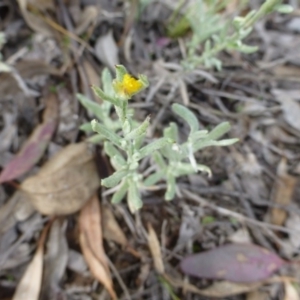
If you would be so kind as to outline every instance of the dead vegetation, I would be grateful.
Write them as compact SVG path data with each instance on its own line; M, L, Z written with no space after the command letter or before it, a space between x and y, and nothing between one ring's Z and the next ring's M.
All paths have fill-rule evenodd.
M296 8L291 15L273 14L257 23L248 41L260 48L255 54L245 55L234 51L221 53L222 71L199 68L184 73L180 61L185 55L190 32L173 39L166 35L166 22L176 8L173 1L43 0L0 0L0 29L6 34L6 42L2 49L3 61L10 71L0 69L0 300L104 299L238 299L257 300L262 299L299 300L300 198L299 180L300 172L300 1L287 1ZM111 174L112 168L100 145L87 144L87 135L78 127L92 119L93 115L82 108L75 95L79 92L96 101L102 101L93 95L91 85L99 85L101 69L123 63L132 74L144 73L148 76L150 87L134 98L130 105L136 108L136 118L141 121L151 114L150 138L159 136L169 119L178 123L183 140L189 128L175 117L170 108L172 103L183 103L197 114L201 128L211 128L224 121L229 121L233 127L227 137L239 137L239 143L225 148L206 148L196 158L212 169L213 177L201 173L182 178L177 186L176 200L167 202L162 199L166 186L160 183L143 194L144 207L133 216L125 203L111 205L111 191L100 187L100 179ZM239 1L231 0L224 13L234 13ZM261 1L251 0L248 7L257 8ZM145 172L150 162L142 161L140 171Z

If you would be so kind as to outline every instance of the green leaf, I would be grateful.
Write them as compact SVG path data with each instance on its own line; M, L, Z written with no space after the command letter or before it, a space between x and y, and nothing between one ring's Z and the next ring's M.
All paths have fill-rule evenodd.
M129 174L129 171L127 170L121 170L117 171L110 176L102 180L101 179L101 184L106 187L111 188L117 186L117 185L123 178Z
M170 127L165 128L163 133L164 135L164 137L169 138L175 141L176 142L178 142L178 127L176 123L172 122L171 122L169 126Z
M122 65L117 65L115 66L116 74L116 80L118 81L122 81L124 76L124 75L128 73L127 69Z
M167 166L161 154L159 153L161 152L155 151L152 156L153 158L153 159L158 166L163 170L167 168Z
M237 46L237 50L244 53L249 54L256 52L258 49L258 47L256 46L250 46L245 44L241 44L238 48Z
M138 189L137 184L134 180L128 180L128 185L129 185L128 189L127 200L130 211L133 213L139 210L143 205L143 203L140 197L140 194Z
M147 145L140 149L138 153L139 153L139 159L141 159L151 154L155 151L164 147L167 145L172 143L173 141L167 138L161 138Z
M88 110L94 114L98 119L103 120L103 115L101 105L93 101L92 101L85 96L81 94L76 94L77 98L82 105Z
M175 195L176 187L176 181L174 176L169 174L167 177L167 190L165 194L165 200L169 201L173 199L174 199Z
M112 84L112 77L110 71L109 72L108 68L104 68L102 72L102 77L101 75L103 89L104 93L108 95L109 96L113 97L114 95L114 90Z
M119 150L113 146L110 142L106 141L104 143L104 150L107 155L111 158L115 157L119 157L119 160L124 162L123 163L125 164L126 162L123 156Z
M187 122L191 129L191 133L192 133L196 132L199 128L199 124L197 119L194 113L184 106L176 103L172 105L172 109L176 114L182 118Z
M275 7L275 10L280 13L285 14L287 14L293 12L293 7L291 5L285 4L281 4L283 5L279 5Z
M106 127L95 120L93 120L92 122L91 120L92 129L99 134L103 136L114 144L120 147L120 137L116 134L110 130Z
M162 171L158 171L154 173L149 176L145 179L144 184L146 186L150 186L154 185L163 178L164 174L164 172Z
M229 122L224 122L218 125L207 135L205 139L208 140L215 140L219 138L229 131L231 127Z
M87 141L88 142L93 144L97 144L104 140L106 138L103 135L97 134L95 135L94 135L88 138Z
M135 139L137 139L145 134L149 126L150 122L150 117L148 116L145 120L140 126L128 133L125 137L126 140Z
M234 139L227 139L219 141L212 140L200 141L196 142L193 146L194 152L198 151L204 148L211 146L220 146L218 147L224 146L228 146L233 144L240 140L236 138L232 138Z
M97 96L104 101L107 101L116 106L121 107L121 105L120 101L112 96L108 95L102 91L99 87L93 86L92 87L92 88L96 96Z
M92 127L90 122L86 123L85 123L80 126L79 129L83 131L88 133L93 131Z
M124 180L121 184L118 190L114 194L111 201L113 204L117 204L120 203L125 196L128 190L128 187L127 180Z

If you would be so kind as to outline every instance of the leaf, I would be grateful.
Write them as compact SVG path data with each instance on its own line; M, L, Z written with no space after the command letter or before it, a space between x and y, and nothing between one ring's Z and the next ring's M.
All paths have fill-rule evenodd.
M182 288L186 291L201 295L207 297L222 298L245 293L252 291L256 289L264 283L261 282L249 284L243 284L225 281L219 281L214 283L207 288L203 289L199 289L195 286L184 281L173 278L165 273L163 277L172 285L176 287Z
M164 272L164 266L161 252L160 245L159 241L155 232L151 224L149 222L148 224L148 244L154 263L155 270L160 274L163 274Z
M115 133L109 129L104 125L101 124L95 120L94 119L91 123L93 131L94 131L101 135L110 141L114 144L120 147L120 137Z
M91 24L96 24L97 18L99 14L98 7L95 5L86 5L81 15L80 14L80 18L75 30L76 35L82 35L88 28Z
M103 241L101 223L101 213L100 208L99 201L96 195L94 195L83 208L80 213L79 220L80 235L79 236L80 244L83 254L93 276L101 283L102 283L109 293L112 299L117 299L116 295L114 291L111 277L105 253L103 246Z
M184 106L176 103L172 105L172 109L176 114L187 122L190 127L191 131L191 134L195 132L199 129L199 123L194 113L190 110Z
M257 246L252 244L229 244L201 253L192 255L185 258L180 262L181 269L185 274L194 276L199 278L218 279L223 279L239 283L250 283L264 280L281 267L285 262L275 254L266 249Z
M285 295L284 300L298 300L300 299L299 294L296 288L287 280L285 280L284 283L285 291Z
M117 222L112 212L109 207L103 205L102 210L102 218L103 234L105 239L113 241L125 247L129 244L126 237L122 229Z
M44 112L43 118L43 122L37 126L27 141L22 147L18 153L5 167L0 176L0 183L4 182L9 181L18 177L29 171L40 159L44 153L48 145L55 130L57 124L58 112L58 100L55 94L49 94L46 100L46 108Z
M291 97L288 93L288 91L273 89L272 92L275 96L277 101L278 101L282 104L281 105L286 122L291 126L298 130L300 130L300 117L299 119L300 111L300 104Z
M37 13L30 12L27 7L28 5L28 0L18 0L18 3L23 16L26 22L31 29L45 36L53 36L53 32L51 28L45 22L42 18L37 15L41 12ZM53 1L49 0L51 1L46 1L50 3L52 2L52 6L53 5ZM37 3L41 1L36 1Z
M40 299L47 300L58 299L58 295L62 293L60 286L60 282L65 272L68 260L68 246L67 241L65 235L66 223L63 223L61 219L56 219L52 224L48 237L47 246L46 244L47 249L44 260L44 271L43 278L41 295Z
M95 53L97 57L101 62L112 70L114 70L115 66L119 64L118 49L117 45L113 37L112 31L109 31L106 35L100 36L96 42L95 49Z
M87 144L83 143L69 145L61 150L44 165L37 174L26 179L21 185L21 189L30 196L30 200L34 207L41 213L47 215L61 215L70 214L78 211L95 192L100 185L100 180L95 166L94 157Z
M50 226L46 226L43 231L40 238L36 252L32 260L28 266L19 283L12 299L15 300L38 300L40 292L42 280L43 264L44 243L49 227Z
M273 203L281 205L288 206L292 202L292 198L296 187L297 178L292 176L287 173L287 167L286 160L282 159L279 164L277 168L277 179L274 187L272 193L272 199ZM285 223L287 216L287 211L283 209L274 207L271 211L271 223L277 225L282 225Z

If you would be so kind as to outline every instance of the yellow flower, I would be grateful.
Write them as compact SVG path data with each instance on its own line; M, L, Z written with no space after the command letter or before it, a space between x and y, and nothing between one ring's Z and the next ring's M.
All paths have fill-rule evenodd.
M128 74L124 74L124 75L121 81L114 80L114 86L116 93L125 97L125 98L129 98L141 90L144 86L143 82L139 79L135 79L135 78Z

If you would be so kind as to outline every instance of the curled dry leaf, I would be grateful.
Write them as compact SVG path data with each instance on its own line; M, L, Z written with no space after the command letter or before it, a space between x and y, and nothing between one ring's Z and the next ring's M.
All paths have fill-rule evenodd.
M97 57L101 62L112 70L114 70L115 65L119 64L118 52L118 48L116 43L113 37L112 31L109 31L106 35L99 37L96 43L95 48L95 53Z
M208 297L222 298L240 294L247 293L256 289L264 283L261 282L249 284L243 284L225 281L221 281L213 283L212 285L207 288L203 289L199 289L195 286L179 279L172 278L171 276L164 274L163 276L172 286L184 289L186 291Z
M42 286L41 295L41 299L46 300L59 299L58 294L62 293L59 284L64 274L68 259L68 248L67 241L65 235L66 223L58 219L53 222L49 233L47 242L46 247L46 251L44 261L44 272Z
M80 19L75 30L75 32L77 35L81 35L82 34L87 30L90 25L95 25L99 13L98 9L96 5L89 5L85 7L80 17Z
M51 28L46 24L44 20L36 14L33 13L28 10L28 0L18 0L18 3L23 16L26 22L31 29L46 36L53 36L53 32Z
M159 274L163 274L164 272L164 266L161 252L160 245L159 241L155 232L151 224L149 222L148 227L148 244L154 263L155 269Z
M44 244L47 233L49 228L49 223L44 229L41 235L36 252L32 260L28 266L19 283L12 299L15 300L38 300L40 292L42 279L43 263Z
M14 179L22 175L27 172L37 163L44 153L48 145L55 130L57 124L58 112L58 100L56 94L49 94L46 98L46 108L44 112L43 118L43 122L37 126L27 141L22 147L18 153L5 167L0 176L0 183Z
M211 250L185 257L181 262L181 269L185 274L194 276L199 278L218 279L222 279L240 283L251 283L260 281L268 278L285 263L280 257L266 249L252 244L229 244Z
M96 168L93 154L88 145L83 143L69 145L60 151L45 164L36 175L30 177L21 184L21 189L29 195L30 200L35 208L41 213L47 215L64 215L73 213L81 209L88 200L93 195L100 185L100 182Z
M272 194L272 199L274 203L281 205L288 205L291 203L293 195L297 182L297 178L292 176L287 173L287 169L286 160L282 159L277 168L277 178ZM282 226L285 222L287 217L287 213L285 210L278 208L273 208L271 212L271 223Z
M284 283L285 291L285 295L284 300L298 300L300 299L299 294L295 287L289 281L285 280Z
M101 223L101 215L100 206L98 198L95 194L82 209L80 213L79 222L80 234L79 236L80 244L83 254L91 272L98 281L103 284L109 293L112 299L117 299L113 286L111 277L105 253L103 246L103 241Z
M119 244L125 248L128 244L127 238L119 225L116 220L113 214L109 208L110 207L104 206L102 208L102 220L103 234L105 239L113 241Z

